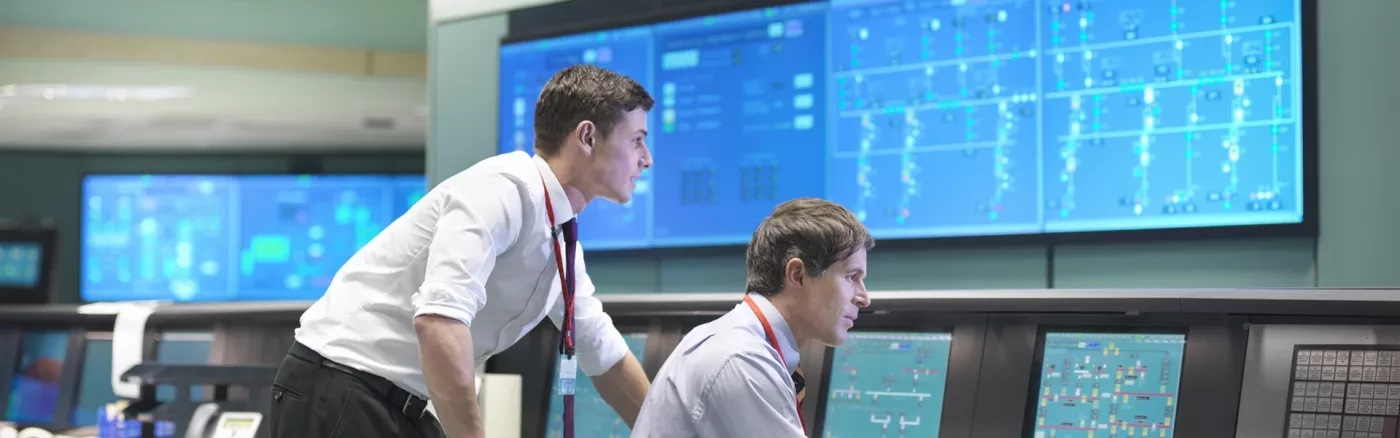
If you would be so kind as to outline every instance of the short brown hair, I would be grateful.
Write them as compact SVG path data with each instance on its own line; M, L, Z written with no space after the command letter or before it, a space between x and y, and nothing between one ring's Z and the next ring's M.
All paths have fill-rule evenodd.
M801 260L811 276L820 277L833 264L849 257L859 249L871 250L876 243L865 226L847 209L837 204L817 198L799 198L779 204L758 226L747 249L746 259L748 268L747 291L771 297L779 293L783 288L786 265L794 257Z
M534 123L536 153L546 156L552 156L558 153L566 136L583 120L593 121L602 137L606 138L626 113L639 108L649 112L655 102L642 85L629 77L592 65L574 65L557 72L545 85L536 104Z

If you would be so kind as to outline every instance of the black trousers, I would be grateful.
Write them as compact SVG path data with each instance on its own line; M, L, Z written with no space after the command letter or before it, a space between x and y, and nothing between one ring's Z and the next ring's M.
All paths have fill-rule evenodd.
M271 390L271 413L268 421L272 438L313 438L406 437L439 438L446 437L433 413L423 411L426 402L409 396L406 392L382 378L347 367L328 360L301 344L296 342L280 365Z

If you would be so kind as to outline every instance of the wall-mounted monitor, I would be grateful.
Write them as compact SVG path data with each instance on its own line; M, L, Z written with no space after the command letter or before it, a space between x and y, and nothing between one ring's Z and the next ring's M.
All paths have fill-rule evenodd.
M625 437L631 434L630 428L599 393L591 378L579 371L576 381L574 400L574 425L575 435L581 437ZM563 436L563 400L557 389L557 373L550 375L549 410L545 438L558 438ZM647 338L647 333L623 333L627 346L639 362L643 361ZM553 369L557 370L559 358L555 353L555 364Z
M821 432L823 437L846 438L886 436L938 436L941 422L953 333L851 331L845 344L834 349L831 360Z
M427 186L423 175L88 175L83 182L80 295L86 301L156 300L188 301L238 301L313 300L320 297L336 272L351 256L423 196Z
M1315 162L1310 46L1313 29L1305 28L1307 0L1216 1L965 1L833 0L790 4L562 34L539 33L507 39L500 49L499 151L533 151L534 108L543 85L552 74L570 64L595 64L628 75L646 87L657 101L648 121L654 161L627 206L598 201L580 216L581 235L593 250L745 244L757 223L779 202L802 196L821 197L847 206L881 239L965 238L1041 242L1110 237L1314 233L1316 225Z
M18 229L0 228L0 304L36 304L49 302L51 294L56 248L56 231L49 229Z
M1047 331L1039 341L1031 406L1027 416L1029 436L1036 438L1073 438L1098 436L1145 436L1170 438L1174 436L1178 407L1183 401L1179 396L1182 379L1186 338L1185 332L1152 332L1145 330L1095 331Z

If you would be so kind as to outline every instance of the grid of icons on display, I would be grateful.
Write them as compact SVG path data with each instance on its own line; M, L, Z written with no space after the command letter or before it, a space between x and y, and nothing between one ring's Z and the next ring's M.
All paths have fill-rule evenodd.
M1289 391L1286 438L1400 438L1400 345L1299 345L1295 347Z

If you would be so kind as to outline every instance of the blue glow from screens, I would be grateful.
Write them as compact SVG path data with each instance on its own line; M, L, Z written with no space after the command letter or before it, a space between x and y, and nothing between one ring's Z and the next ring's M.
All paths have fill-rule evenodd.
M845 344L834 350L827 392L827 406L822 436L832 438L847 438L889 436L920 436L937 437L940 429L952 337L950 333L861 332L851 331Z
M42 245L37 242L13 241L0 241L0 287L15 288L32 288L38 285L42 275L43 252Z
M582 63L599 65L635 78L657 99L647 126L656 166L645 173L630 204L597 201L580 215L581 236L591 248L633 248L746 243L754 227L776 204L800 196L822 197L849 207L881 239L1300 223L1303 215L1299 1L1222 2L1201 0L1116 2L1047 1L1017 2L837 0L760 9L503 45L501 50L500 151L533 150L534 105L546 80L561 67Z
M1185 335L1171 334L1083 333L1047 333L1042 356L1042 366L1037 379L1034 436L1055 436L1065 438L1092 437L1095 432L1113 434L1120 433L1170 438L1174 435L1184 352Z
M30 331L23 334L19 360L15 366L5 420L24 424L52 424L58 405L58 395L61 384L62 371L66 358L68 339L68 331Z
M576 380L575 395L575 435L581 437L625 437L630 435L630 429L618 414L601 396L591 378L580 371ZM547 422L546 438L559 438L563 436L562 405L562 395L557 394L557 378L552 378L551 384L549 416ZM644 360L645 347L647 338L646 333L628 333L623 335L626 345L639 362ZM559 367L559 356L555 354L555 368Z
M133 300L212 301L261 300L313 300L320 297L338 269L359 249L424 195L426 182L422 175L249 175L105 175L87 177L84 184L81 297L88 301Z

